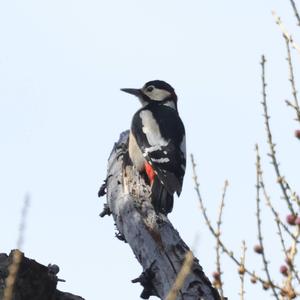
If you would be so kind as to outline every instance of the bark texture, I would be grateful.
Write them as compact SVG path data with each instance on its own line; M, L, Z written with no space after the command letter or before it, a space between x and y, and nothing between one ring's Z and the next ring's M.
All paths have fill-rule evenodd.
M56 275L59 270L57 266L53 265L45 266L31 259L27 258L21 253L22 257L14 286L12 300L84 300L83 298L69 293L62 292L56 289L58 279ZM9 256L0 252L0 300L2 300L4 296L5 282L9 272L9 266L12 262L13 250Z
M117 237L122 240L126 241L132 249L137 259L142 266L144 271L134 282L140 282L144 289L140 297L146 299L153 295L165 300L172 287L182 266L185 256L189 249L172 225L167 217L161 214L157 215L152 207L150 193L150 187L129 163L127 158L128 132L123 132L114 147L109 158L108 167L108 174L106 182L107 198L107 203L101 216L112 213L118 232ZM184 283L180 290L176 299L181 300L213 300L220 299L219 295L203 272L198 260L194 257L190 273L185 279ZM103 187L98 193L102 195L104 191Z

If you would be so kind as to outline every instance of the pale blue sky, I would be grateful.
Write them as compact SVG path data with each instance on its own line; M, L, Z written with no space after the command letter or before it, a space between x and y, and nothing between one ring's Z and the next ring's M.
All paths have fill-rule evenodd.
M264 52L268 61L266 65L271 122L283 171L294 187L299 189L299 143L292 134L298 125L293 121L294 113L284 105L284 99L291 98L287 72L285 44L270 12L274 8L300 43L300 36L289 1L271 0L238 1L166 0L162 1L120 0L105 1L79 0L26 1L13 0L0 2L0 196L1 218L0 252L9 252L16 244L20 211L25 193L32 195L23 251L29 256L44 264L55 263L61 267L60 277L68 281L58 286L62 290L78 294L90 300L102 299L139 299L141 286L131 284L130 280L138 276L141 270L128 245L122 243L115 238L112 218L99 219L98 214L102 209L103 199L97 199L97 191L106 175L106 164L109 153L120 132L128 128L133 114L139 107L138 101L118 91L122 87L140 87L148 80L161 79L173 84L179 97L179 110L186 127L188 153L193 152L197 161L202 193L211 218L215 219L224 180L228 178L230 185L224 215L225 242L239 255L241 240L246 238L250 251L248 256L251 269L261 270L260 258L252 254L252 247L256 240L254 144L258 142L261 146L269 190L276 204L280 202L278 190L274 185L275 178L268 162L261 106L260 56ZM196 254L209 277L214 268L214 241L205 227L193 188L189 161L182 196L175 200L175 208L170 218L187 244L192 245L196 235L200 236ZM239 282L235 266L224 259L225 281L225 292L229 299L238 299ZM281 263L281 258L274 255L275 227L266 213L264 227L275 274ZM265 299L268 294L249 287L248 299ZM295 63L299 65L299 56L293 51Z

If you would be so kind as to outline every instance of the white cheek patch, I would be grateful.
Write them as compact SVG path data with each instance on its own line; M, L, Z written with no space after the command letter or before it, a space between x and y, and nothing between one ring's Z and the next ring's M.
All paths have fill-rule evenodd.
M152 100L157 101L162 101L171 95L171 93L167 91L162 89L155 88L150 92L147 91L147 89L144 93Z
M153 147L152 151L155 149L160 149L160 147L168 145L168 141L167 141L162 137L158 124L154 118L152 112L148 110L142 110L140 113L140 117L142 121L142 129L146 136L149 144Z

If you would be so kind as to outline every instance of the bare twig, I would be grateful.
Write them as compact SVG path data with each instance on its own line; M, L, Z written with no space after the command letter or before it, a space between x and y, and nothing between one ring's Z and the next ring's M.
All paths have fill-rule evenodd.
M298 23L297 25L300 26L300 17L295 3L294 0L290 0L290 2L292 6L294 13Z
M261 225L260 208L260 172L261 174L260 165L260 159L258 145L256 145L256 213L257 219L258 237L259 243L262 250L261 254L263 262L264 270L268 279L271 288L273 292L274 297L279 300L278 294L272 284L273 280L272 281L271 276L269 270L264 247L263 240Z
M298 194L294 191L293 191L288 183L284 177L282 179L282 183L284 184L286 189L289 193L291 200L295 202L297 205L299 210L300 208L300 198Z
M282 176L279 168L279 164L277 160L275 146L272 136L269 121L270 117L268 113L266 89L265 74L265 65L266 61L264 55L262 55L261 65L262 69L262 87L263 101L261 102L263 106L264 112L265 125L267 134L267 138L270 149L269 157L270 155L272 162L272 163L274 167L277 178L277 182L278 182L280 186L285 200L289 209L293 215L295 214L289 195L288 195L286 186L283 183L283 176Z
M300 123L300 109L298 100L296 87L295 82L294 72L293 67L291 54L290 47L290 42L288 38L284 35L283 35L286 42L287 54L287 58L289 69L289 80L291 84L292 94L294 99L294 103L292 104L291 102L287 101L286 102L287 104L295 109L297 117L297 119Z
M193 156L191 153L191 158L193 173L193 178L195 185L195 189L200 206L202 214L203 214L205 221L210 231L215 238L218 238L218 234L217 233L211 224L211 223L206 212L206 208L204 206L199 187L198 176L197 178L196 168L196 164ZM220 245L223 251L227 254L234 260L237 265L239 265L239 260L235 258L232 251L228 250L220 239L220 241L219 239Z
M263 191L264 196L266 201L266 203L270 208L274 216L276 223L278 223L292 239L296 239L295 238L293 234L283 221L281 219L278 213L271 202L270 198L267 193L266 190L263 178L262 177L262 173L261 176L260 184Z
M201 196L198 179L196 171L196 163L195 163L193 155L191 153L191 159L193 175L193 179L195 184L195 189L200 206L200 208L206 223L209 229L213 236L217 239L218 235L216 231L211 224L211 223L206 212L206 208L204 206L203 200ZM268 281L263 279L254 272L250 271L245 265L245 273L246 273L252 278L256 277L255 278L264 285L266 286L270 286L270 284L275 288L279 290L281 290L281 289L278 285L273 282L271 283ZM222 249L224 253L226 253L237 266L240 267L240 261L234 255L233 251L229 250L225 245L221 239L219 241L220 246Z
M285 27L280 18L276 13L275 11L272 11L272 13L275 19L276 23L279 27L284 35L289 41L293 47L293 48L297 50L298 53L300 53L300 46L295 42L294 41L292 37L289 33L287 29Z
M274 215L275 220L285 231L292 239L295 239L294 235L289 229L286 225L281 219L278 213L275 209L270 200L270 198L267 194L265 188L264 182L261 179L261 186L263 190L264 196L266 200L267 205L269 206L271 210Z
M17 248L21 250L23 246L24 240L25 231L26 227L26 223L27 219L28 211L30 204L30 199L29 195L26 195L25 197L23 206L21 214L21 219L19 227L19 233L17 243Z
M245 260L246 248L247 250L245 241L243 241L242 244L242 252L240 266L238 271L239 271L240 278L241 282L240 291L240 300L244 300L245 290L244 286L245 276Z
M282 249L285 255L285 258L288 259L288 250L286 246L285 242L281 228L281 226L280 222L276 219L275 219L278 231L278 233L282 247Z
M276 223L278 223L292 239L295 239L294 235L286 225L281 219L278 213L274 207L271 201L270 197L267 192L266 189L264 182L263 174L262 169L260 164L260 185L262 189L267 206L270 208L274 216ZM257 152L257 154L259 157L259 161L260 163L261 159L259 152Z
M190 273L193 262L194 257L191 251L188 251L185 256L185 257L181 270L180 270L174 283L166 298L166 300L175 300L181 288L182 288L187 277Z
M21 249L23 244L24 239L24 235L26 224L26 219L28 211L30 200L28 194L25 198L22 211L21 214L21 219L19 227L19 233L17 242L17 250L13 251L12 262L8 268L9 272L8 276L6 279L5 283L6 287L4 291L4 295L3 300L11 300L13 296L13 292L14 286L18 272L20 264L22 260L23 256L21 252L18 249Z
M285 255L286 261L290 262L289 253L289 252L285 244L285 242L281 228L282 227L289 235L292 239L295 246L300 242L297 240L297 236L290 231L288 227L284 224L280 218L278 213L273 206L271 202L270 197L267 192L266 189L264 182L263 174L260 161L260 156L258 148L257 150L258 159L260 174L260 181L259 183L261 188L263 192L266 203L270 208L273 214L274 214L274 218L277 226L279 236L283 251ZM290 267L291 271L294 273L295 277L298 281L300 284L300 279L297 271L294 264L293 263Z
M219 292L221 296L221 299L224 299L224 295L222 277L221 263L220 248L220 240L221 232L222 216L223 210L225 203L225 199L227 188L229 184L227 180L225 180L223 191L220 204L219 209L217 224L217 229L216 248L216 262L217 274L219 275L218 286Z
M297 246L297 242L300 236L300 226L297 226L295 234L295 239L292 243L292 245L288 252L288 258L287 256L288 263L289 269L290 267L290 271L288 274L287 279L285 282L285 290L289 292L288 294L293 294L295 293L292 285L293 276L291 275L295 274L295 276L298 282L299 282L299 278L298 273L295 269L295 258L297 254L298 251Z

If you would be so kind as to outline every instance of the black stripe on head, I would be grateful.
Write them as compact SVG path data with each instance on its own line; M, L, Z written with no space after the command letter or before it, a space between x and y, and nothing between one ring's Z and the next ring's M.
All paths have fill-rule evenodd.
M142 89L143 93L143 99L147 102L157 102L158 99L153 99L151 94L149 94L153 89L154 88L158 90L162 90L168 92L169 94L170 95L160 101L159 99L159 103L162 104L169 101L173 101L175 104L176 107L177 103L177 96L174 89L171 85L164 81L158 80L152 80L154 81L150 81L145 84Z
M146 83L144 87L153 86L159 89L163 89L168 91L172 94L175 94L175 90L174 89L171 85L164 81L158 80L152 80L154 81L150 81Z

